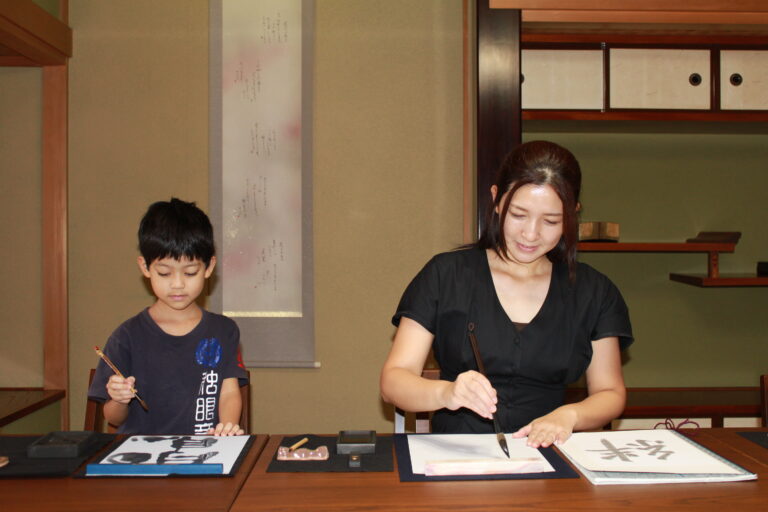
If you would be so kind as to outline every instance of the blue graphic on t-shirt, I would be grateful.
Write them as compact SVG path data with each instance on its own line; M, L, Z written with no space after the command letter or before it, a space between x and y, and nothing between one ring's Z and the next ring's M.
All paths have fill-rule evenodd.
M218 365L221 359L222 349L220 342L217 338L208 338L200 340L195 353L196 362L200 365L205 367L214 368Z

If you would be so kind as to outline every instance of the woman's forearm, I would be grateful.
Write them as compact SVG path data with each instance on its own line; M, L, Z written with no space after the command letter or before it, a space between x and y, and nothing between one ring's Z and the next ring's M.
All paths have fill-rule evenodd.
M433 411L445 407L443 396L445 389L451 384L446 381L427 379L414 374L408 369L396 367L384 367L381 378L381 395L384 400L406 411L412 412Z
M619 389L612 389L602 390L591 395L582 401L577 403L565 405L564 408L573 408L577 415L577 419L574 427L574 431L579 431L597 429L604 426L614 419L620 416L624 409L626 398L626 391L623 387Z

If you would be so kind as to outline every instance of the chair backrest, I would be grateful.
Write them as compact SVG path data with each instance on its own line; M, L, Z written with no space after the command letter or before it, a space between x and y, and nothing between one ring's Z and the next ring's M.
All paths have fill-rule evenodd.
M431 430L430 422L431 418L431 412L418 412L414 414L414 431L417 433L429 433ZM395 408L394 415L394 433L405 433L406 425L406 417L407 413L398 408ZM436 368L427 368L422 371L422 377L433 380L439 380L440 376L440 370Z
M240 387L242 408L241 409L240 427L245 431L245 434L251 434L250 425L250 372L246 369L246 373L248 377L248 381L245 385Z
M112 425L107 423L103 415L103 403L87 398L83 430L89 431L104 432L106 423L108 433L109 432L114 433L117 429ZM95 369L91 368L89 372L88 385L87 389L89 389L95 374Z
M103 414L103 403L88 399L87 400L83 430L103 432L105 427L106 422ZM250 372L246 370L248 377L248 383L240 388L242 406L241 410L240 427L244 430L246 434L250 434ZM90 369L89 373L88 386L89 388L95 373L95 369ZM116 432L116 427L107 423L107 432Z
M768 374L763 374L760 378L761 401L761 405L762 427L768 427Z

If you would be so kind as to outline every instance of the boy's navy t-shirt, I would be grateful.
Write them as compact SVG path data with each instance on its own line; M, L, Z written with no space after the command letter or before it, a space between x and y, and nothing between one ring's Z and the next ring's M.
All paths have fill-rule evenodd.
M109 338L104 348L104 352L125 377L134 376L136 391L148 405L149 411L145 411L135 398L129 405L129 415L117 432L128 434L204 434L219 422L218 412L221 384L225 378L238 378L242 387L247 381L247 375L239 353L239 330L235 322L229 318L203 310L202 319L192 331L182 336L173 336L163 331L145 310L119 326ZM87 396L92 399L103 402L109 399L105 386L113 371L100 360Z

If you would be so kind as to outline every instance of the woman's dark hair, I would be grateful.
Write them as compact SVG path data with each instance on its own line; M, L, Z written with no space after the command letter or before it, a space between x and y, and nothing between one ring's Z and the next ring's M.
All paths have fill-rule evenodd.
M532 141L520 145L506 156L498 172L494 183L497 188L496 198L488 206L485 216L485 222L480 237L474 246L485 249L492 249L502 259L509 260L502 219L506 218L511 200L517 190L524 185L550 185L563 203L563 234L558 244L547 255L550 261L567 263L571 280L575 277L576 260L578 237L578 219L577 212L581 181L581 173L579 163L570 151L552 142L546 141Z
M170 201L161 201L153 203L142 218L138 231L139 249L148 267L154 260L170 257L176 260L186 257L192 260L198 259L204 263L207 269L215 252L213 229L209 219L205 213L196 206L194 202L187 202L173 197Z

